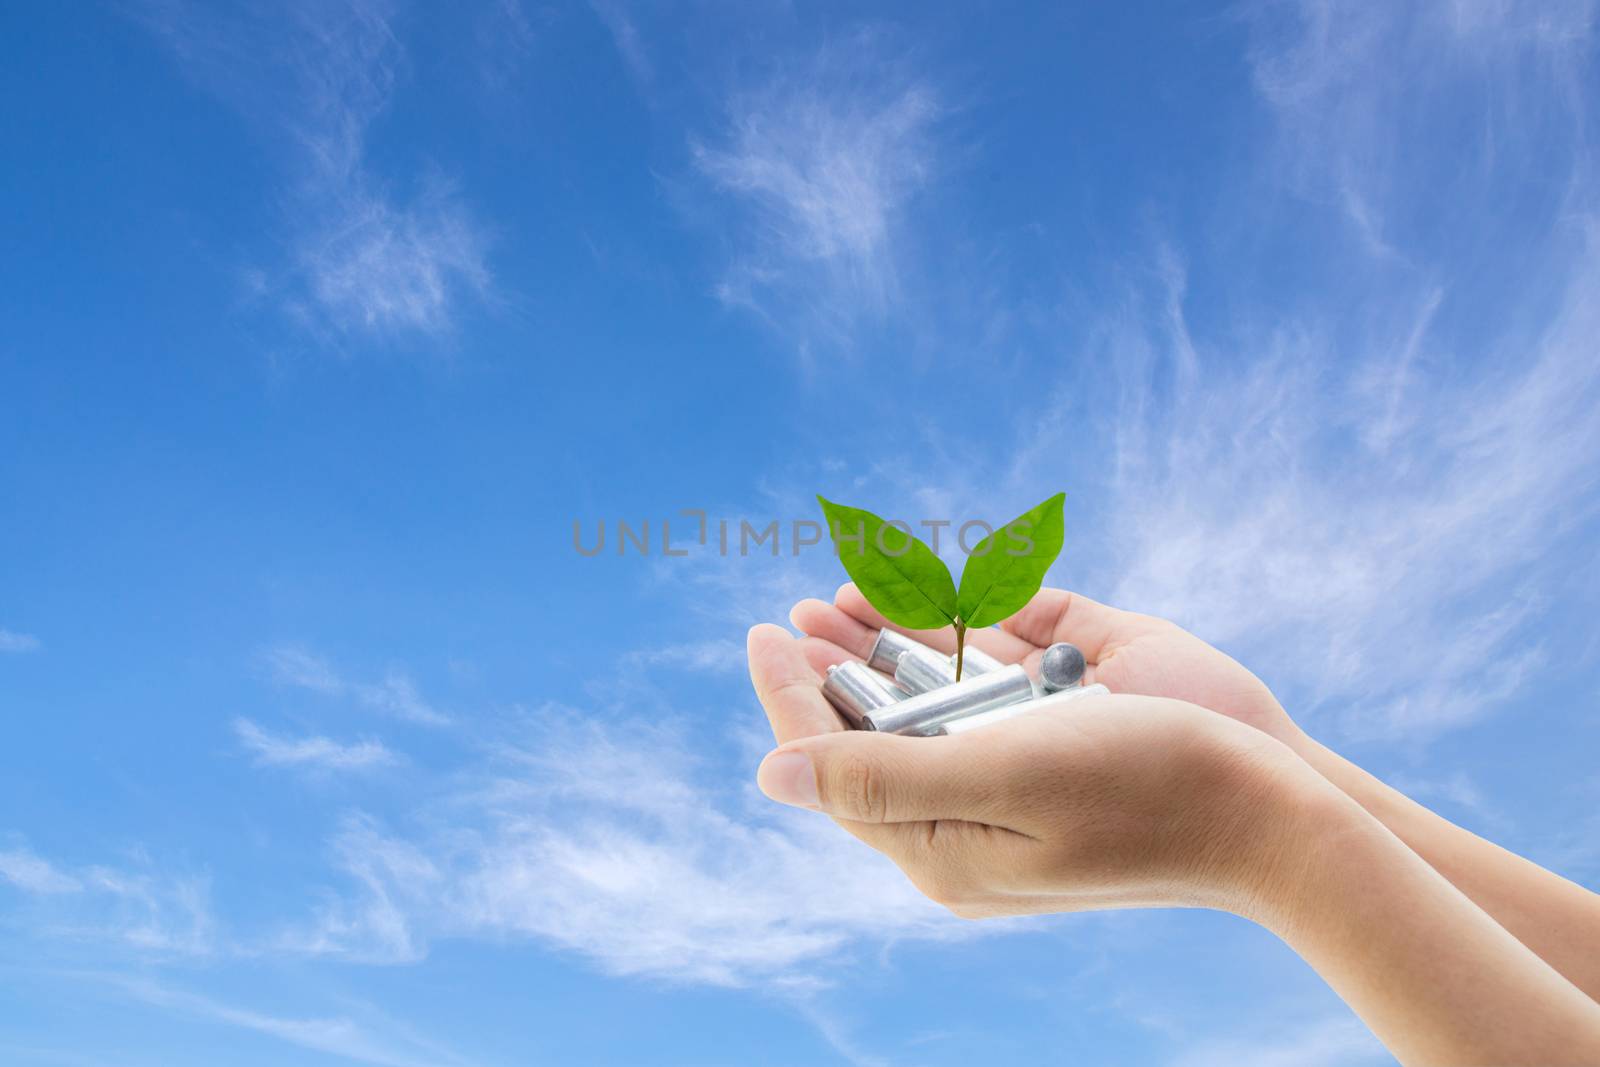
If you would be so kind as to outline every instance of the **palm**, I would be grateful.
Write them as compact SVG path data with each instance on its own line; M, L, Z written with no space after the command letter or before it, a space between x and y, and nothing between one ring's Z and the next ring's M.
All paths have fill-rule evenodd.
M1103 648L1090 670L1091 680L1105 684L1111 691L1180 699L1233 718L1283 740L1295 726L1267 687L1237 661L1168 621L1144 616L1129 616L1139 622L1115 644ZM1053 640L1070 640L1065 636L1056 636Z
M1266 686L1238 662L1168 621L1108 607L1062 590L1043 589L1026 608L994 629L972 631L967 640L1004 661L1021 663L1034 673L1045 647L1063 640L1080 646L1089 662L1087 681L1099 682L1116 692L1181 699L1213 710L1286 741L1298 730ZM841 659L863 657L884 620L850 583L840 588L833 605L813 600L798 604L790 617L814 642L807 652L816 668ZM913 636L935 647L953 650L953 635L947 631L913 631Z

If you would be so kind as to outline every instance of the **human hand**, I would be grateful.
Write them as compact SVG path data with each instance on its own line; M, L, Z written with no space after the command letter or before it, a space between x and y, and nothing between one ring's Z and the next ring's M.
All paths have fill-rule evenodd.
M1114 695L1082 698L1069 713L1026 715L956 737L918 738L845 730L820 692L817 671L831 653L815 640L798 641L780 627L764 625L751 630L748 647L752 679L781 747L764 759L757 781L773 799L828 813L849 831L894 860L926 895L965 917L1145 906L1208 906L1249 914L1277 886L1278 858L1307 796L1338 796L1286 748L1257 731L1178 700Z
M1004 662L1019 662L1035 674L1044 649L1056 642L1070 642L1082 649L1088 665L1083 683L1099 682L1117 693L1173 698L1210 709L1297 747L1304 736L1263 682L1238 662L1167 620L1120 610L1064 590L1043 588L1027 606L995 628L969 630L966 640ZM791 622L810 637L806 655L818 669L842 659L865 659L880 628L892 625L871 606L851 582L838 589L833 605L816 599L801 600L791 611ZM934 648L954 651L953 633L948 630L905 632Z
M757 780L774 799L822 811L897 863L924 893L964 917L1139 906L1207 906L1242 914L1278 934L1325 979L1403 1063L1600 1063L1600 1009L1590 997L1593 895L1445 823L1303 736L1259 681L1232 660L1168 623L1125 613L1058 591L1046 591L1001 630L976 631L967 638L1001 660L1028 662L1056 639L1079 644L1091 665L1088 680L1158 695L1082 697L1060 711L1026 714L956 736L923 738L847 730L820 693L819 670L842 659L863 657L881 620L847 585L837 607L806 600L791 616L810 636L799 642L778 626L757 626L748 638L752 678L781 746L763 761ZM927 644L949 648L948 633L914 633ZM1224 714L1159 695L1183 692Z

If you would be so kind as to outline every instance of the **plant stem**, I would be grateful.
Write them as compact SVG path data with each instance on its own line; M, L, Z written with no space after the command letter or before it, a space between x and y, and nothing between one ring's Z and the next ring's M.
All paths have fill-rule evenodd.
M962 676L964 649L964 638L966 630L966 624L958 618L953 621L956 639L956 652L955 675L956 681L960 681Z

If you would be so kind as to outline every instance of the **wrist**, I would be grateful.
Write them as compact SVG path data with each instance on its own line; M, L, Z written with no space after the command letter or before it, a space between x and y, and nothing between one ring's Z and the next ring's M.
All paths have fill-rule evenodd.
M1194 894L1187 903L1228 911L1273 928L1276 916L1292 906L1318 842L1356 829L1365 813L1283 742L1241 724L1209 714L1194 724L1201 728L1199 742L1210 755L1189 765L1198 769L1189 801L1183 805L1190 818L1173 828L1192 858L1188 883ZM1211 803L1194 803L1203 796Z
M1374 835L1387 836L1379 823L1358 804L1293 753L1285 752L1281 765L1272 768L1270 783L1258 808L1250 847L1243 849L1232 911L1255 922L1290 942L1294 930L1306 920L1330 864L1339 865L1343 857L1372 848Z

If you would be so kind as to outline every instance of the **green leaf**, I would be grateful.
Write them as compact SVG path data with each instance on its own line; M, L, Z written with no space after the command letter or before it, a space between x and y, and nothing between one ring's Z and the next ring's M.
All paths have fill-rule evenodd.
M954 622L958 594L947 566L922 542L903 528L888 523L871 512L830 502L819 494L818 498L839 558L865 598L890 621L911 629L934 629Z
M1047 571L1061 551L1064 540L1064 493L1058 493L1000 528L975 546L963 568L958 599L958 615L968 627L986 627L1005 619L1025 606L1038 590Z

